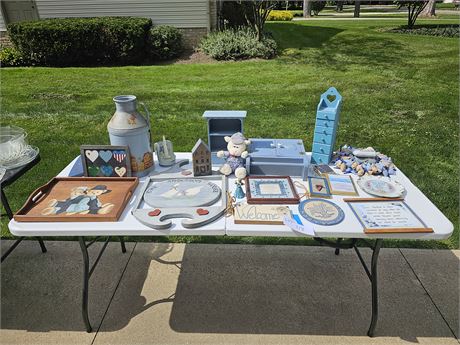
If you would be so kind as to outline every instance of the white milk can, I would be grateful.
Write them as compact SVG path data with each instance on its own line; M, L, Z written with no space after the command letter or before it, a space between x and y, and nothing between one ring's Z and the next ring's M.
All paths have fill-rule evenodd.
M150 123L150 114L144 103L140 102L146 113L145 117L140 114L136 109L136 96L132 95L122 95L112 98L116 106L116 110L107 126L110 138L111 145L129 146L132 173L134 176L141 177L148 175L154 168L154 162L151 144Z

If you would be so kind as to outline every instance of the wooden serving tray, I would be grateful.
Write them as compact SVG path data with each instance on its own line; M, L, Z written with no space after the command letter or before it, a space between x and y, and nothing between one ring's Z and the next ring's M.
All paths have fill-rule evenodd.
M131 197L138 184L138 177L111 178L73 177L55 177L51 181L35 190L30 196L22 208L14 215L14 219L19 222L110 222L117 221Z

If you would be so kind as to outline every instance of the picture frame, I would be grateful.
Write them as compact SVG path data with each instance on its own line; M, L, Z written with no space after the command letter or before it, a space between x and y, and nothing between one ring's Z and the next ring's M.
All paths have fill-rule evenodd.
M96 145L82 145L80 148L80 152L83 169L83 175L87 177L131 177L132 173L129 149L128 146Z
M342 195L355 196L359 195L353 180L350 175L335 174L326 174L326 178L328 182L331 194L338 195Z
M308 177L308 185L310 196L310 197L327 198L331 198L332 196L327 179L323 177Z
M324 176L328 174L336 174L336 173L329 165L325 164L321 164L317 165L314 165L313 170L320 176Z
M246 195L248 204L297 204L300 202L300 198L290 177L288 176L249 176L245 178Z
M403 199L373 198L352 198L343 200L347 203L358 220L364 228L364 233L369 234L400 233L430 233L434 230L428 227L410 207L405 203Z

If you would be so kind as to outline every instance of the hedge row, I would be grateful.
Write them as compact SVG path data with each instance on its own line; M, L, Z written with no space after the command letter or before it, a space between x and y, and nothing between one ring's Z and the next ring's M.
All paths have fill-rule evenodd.
M272 10L269 14L267 18L267 21L290 21L292 20L294 16L292 12L290 11Z
M152 21L146 18L128 17L98 17L96 18L65 18L13 23L8 26L8 32L12 42L26 64L36 65L59 66L103 65L112 64L138 64L150 58L159 60L172 58L180 54L182 49L182 39L180 31L176 28L160 26L152 28Z

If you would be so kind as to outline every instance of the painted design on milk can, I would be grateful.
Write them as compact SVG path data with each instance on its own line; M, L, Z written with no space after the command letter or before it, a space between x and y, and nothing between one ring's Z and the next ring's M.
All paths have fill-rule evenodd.
M136 109L137 101L136 96L130 95L122 95L112 98L116 106L116 110L107 126L110 138L111 145L124 146L129 147L132 172L134 176L142 177L148 175L153 170L154 166L153 153L151 145L150 122L150 113L144 104L140 102L146 113L145 117L140 114Z

